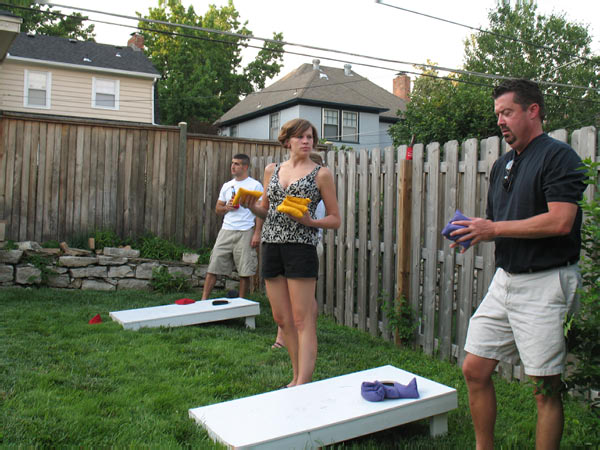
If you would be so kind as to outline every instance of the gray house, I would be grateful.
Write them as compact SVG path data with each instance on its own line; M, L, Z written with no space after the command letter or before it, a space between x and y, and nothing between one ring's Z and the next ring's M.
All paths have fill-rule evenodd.
M319 60L313 60L313 64L304 64L278 81L258 92L249 95L233 107L215 122L223 135L247 138L276 140L281 125L294 118L304 118L314 124L321 137L338 147L365 148L385 147L393 144L388 132L389 127L400 119L397 113L406 109L410 87L410 79L405 75L398 76L394 81L394 95L351 70L351 66L347 64L344 69L320 66Z

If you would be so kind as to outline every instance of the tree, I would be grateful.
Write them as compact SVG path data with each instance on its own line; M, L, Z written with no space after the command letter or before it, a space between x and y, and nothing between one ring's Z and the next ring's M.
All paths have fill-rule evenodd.
M254 60L245 67L241 66L241 52L247 45L249 39L236 36L220 35L183 27L176 28L166 25L139 21L139 26L145 39L147 54L155 66L163 74L157 88L162 121L167 124L175 124L181 121L199 120L212 122L237 103L242 95L246 95L265 86L266 80L278 74L282 66L282 44L275 42L266 42ZM151 8L146 18L180 24L220 30L250 36L251 32L239 20L239 15L231 1L221 8L211 5L204 16L197 16L192 6L186 10L179 0L159 0L157 8ZM282 41L281 33L272 35L274 40Z
M478 32L465 42L465 70L475 72L530 79L559 84L588 87L586 89L540 84L545 95L546 109L545 130L565 128L571 131L586 125L600 125L600 79L598 72L600 57L592 54L590 47L591 39L586 26L567 22L563 15L536 15L537 4L523 1L512 7L508 4L500 4L488 14L489 21L488 32ZM463 74L449 77L453 82L441 80L427 80L422 76L415 81L415 87L403 121L391 127L390 133L394 139L395 144L407 143L411 134L415 134L418 142L446 142L448 138L463 140L470 137L484 137L500 134L493 113L493 102L490 95L494 83L489 78ZM426 128L418 122L431 113L438 116L435 120L430 118ZM438 75L424 70L424 75ZM503 36L509 36L516 39L508 39Z
M89 19L78 13L67 15L63 14L60 10L56 10L32 0L7 0L9 4L14 5L14 7L5 7L7 10L23 19L21 27L22 32L29 32L52 36L56 36L84 40L94 40L94 25L92 24L87 27L82 23Z

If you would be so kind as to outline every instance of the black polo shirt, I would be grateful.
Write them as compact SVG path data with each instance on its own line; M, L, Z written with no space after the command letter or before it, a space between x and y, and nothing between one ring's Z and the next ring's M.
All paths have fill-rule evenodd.
M532 140L520 156L513 150L503 155L494 163L490 177L490 185L486 213L489 220L502 221L526 219L547 212L547 202L563 202L576 203L581 200L586 187L584 183L585 175L581 160L575 151L567 144L554 139L544 133ZM495 238L495 265L511 273L533 272L575 263L579 261L581 242L580 230L582 219L582 210L578 207L576 218L569 235L533 239L513 238ZM510 176L510 189L504 179L507 172L506 165L514 158Z

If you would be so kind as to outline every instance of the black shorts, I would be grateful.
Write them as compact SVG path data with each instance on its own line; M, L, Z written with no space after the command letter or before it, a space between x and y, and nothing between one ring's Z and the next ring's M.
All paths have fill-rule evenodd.
M289 278L317 278L318 272L318 259L316 247L308 244L292 243L281 244L267 243L262 243L261 251L262 259L262 274L263 278L274 278L280 275Z

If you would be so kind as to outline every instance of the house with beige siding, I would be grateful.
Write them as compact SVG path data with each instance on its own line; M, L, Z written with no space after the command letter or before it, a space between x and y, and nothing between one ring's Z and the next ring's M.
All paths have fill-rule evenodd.
M143 38L139 35L134 35L127 46L118 46L45 35L20 33L11 45L5 58L0 64L0 110L142 123L156 123L155 86L160 74L143 52Z

